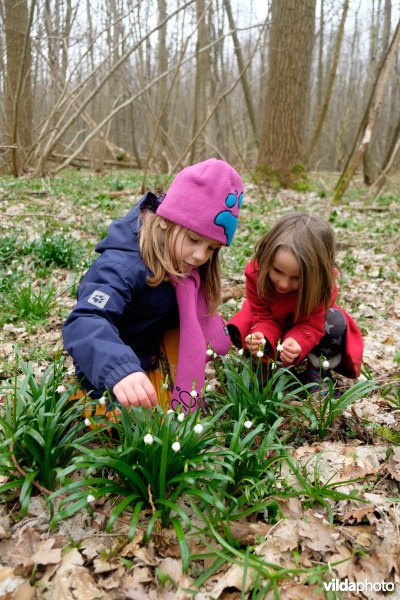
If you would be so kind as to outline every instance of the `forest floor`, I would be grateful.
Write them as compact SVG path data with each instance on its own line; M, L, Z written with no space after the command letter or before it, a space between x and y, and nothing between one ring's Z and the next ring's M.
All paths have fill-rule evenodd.
M340 206L331 205L330 189L333 179L317 176L312 191L262 190L252 182L246 185L245 201L234 245L224 253L224 316L229 317L239 306L244 294L243 269L258 238L276 218L293 210L311 211L329 220L336 234L340 275L338 304L351 314L364 333L364 372L379 383L378 390L348 407L322 441L314 433L294 424L290 435L291 455L299 461L310 480L322 487L328 482L345 482L338 489L346 495L356 489L363 501L328 499L334 519L331 526L326 506L302 497L277 499L279 518L272 522L263 513L231 523L232 554L215 538L212 543L188 532L189 547L194 556L188 573L183 572L180 550L171 529L146 544L144 540L146 521L141 520L132 541L128 539L129 525L122 519L109 534L104 531L108 508L99 506L92 514L84 510L64 521L54 530L50 530L48 509L42 494L32 495L26 516L22 516L17 495L3 494L0 503L0 598L94 599L206 599L279 598L290 600L305 598L381 598L383 586L389 584L390 598L400 598L400 292L400 194L395 184L378 197L372 196L360 185L351 189ZM110 221L126 213L139 197L139 177L120 172L103 177L70 171L54 179L22 179L0 178L1 236L10 242L11 252L0 246L2 277L15 278L17 287L25 276L42 287L50 283L57 291L56 305L48 318L33 323L16 316L5 299L5 288L0 288L4 309L0 324L0 376L3 381L12 376L16 344L38 377L57 355L62 354L61 325L74 303L72 292L93 257L93 245L103 236ZM72 239L80 258L71 268L44 265L37 243L46 236L57 240L67 253L67 241ZM246 561L250 553L281 570L275 589L263 592L260 578ZM219 555L219 565L204 582L201 577ZM292 475L287 469L285 481L290 482ZM151 182L158 188L159 179Z

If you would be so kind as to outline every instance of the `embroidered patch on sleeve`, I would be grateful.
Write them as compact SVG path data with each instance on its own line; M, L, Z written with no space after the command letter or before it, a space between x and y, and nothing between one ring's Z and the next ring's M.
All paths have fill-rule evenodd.
M96 290L89 296L88 301L87 299L88 303L92 304L99 308L104 308L106 305L110 297L109 295L103 292Z

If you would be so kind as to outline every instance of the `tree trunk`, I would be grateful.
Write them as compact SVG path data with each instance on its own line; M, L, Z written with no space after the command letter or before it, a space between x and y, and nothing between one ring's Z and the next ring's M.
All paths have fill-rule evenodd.
M364 183L369 186L373 184L379 173L379 162L377 152L377 137L376 132L372 134L370 143L363 157L363 163ZM387 50L389 44L392 14L391 0L386 0L385 2L383 31L382 32L380 47L381 61L384 60ZM379 68L375 67L378 42L377 40L378 36L378 31L373 31L372 36L371 45L373 49L371 53L370 71L375 77Z
M241 79L241 83L246 104L249 116L255 142L257 146L258 135L257 124L250 88L248 82L247 75L244 69L244 62L242 52L230 3L230 0L223 0L227 15L232 37L234 44L234 48L239 69L239 72L243 72Z
M284 0L273 0L271 8L272 19L269 58L269 69L267 83L267 90L264 108L264 120L260 140L258 165L278 179L283 186L290 186L295 178L294 172L300 169L303 159L304 129L309 103L310 77L314 40L316 0Z
M336 77L343 39L344 33L344 28L349 6L349 0L344 0L342 15L339 27L331 70L330 71L325 97L320 110L317 122L306 152L306 160L309 160L321 133L328 109L332 94L334 84Z
M10 159L10 166L13 174L18 177L26 165L26 159L32 147L32 108L33 104L31 78L31 57L30 32L36 0L32 0L31 8L29 13L27 0L4 0L4 8L7 64L6 79L6 116L5 121L7 126L6 143L16 147L11 148Z
M348 160L348 163L337 183L333 195L333 203L338 204L349 185L355 173L370 142L372 133L374 129L379 112L390 73L394 65L397 51L400 43L400 22L399 20L393 38L377 77L376 84L374 87L374 96L369 103L372 107L369 112L366 126L363 132L362 140L358 147Z

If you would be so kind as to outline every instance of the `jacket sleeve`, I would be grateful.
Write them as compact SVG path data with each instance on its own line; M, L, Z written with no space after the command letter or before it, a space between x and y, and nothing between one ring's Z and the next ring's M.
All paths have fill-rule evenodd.
M136 268L128 268L124 263L117 260L107 260L105 252L91 267L84 278L78 290L77 303L65 323L62 330L65 348L73 358L75 363L95 388L101 390L112 389L117 382L127 375L134 372L143 372L138 358L131 348L121 340L118 329L118 323L134 294L140 292L146 283L146 274L144 266L138 261Z
M262 332L269 343L272 349L276 348L279 339L282 337L283 329L282 325L275 319L273 312L268 302L264 299L260 297L257 291L257 285L258 269L252 263L248 263L245 270L246 280L246 297L253 316L253 321L249 333L258 331Z
M295 363L301 362L311 350L315 346L319 343L325 332L325 322L324 317L325 313L325 309L323 305L321 305L305 319L297 321L294 326L289 329L285 334L283 339L292 338L296 340L301 347L301 352Z

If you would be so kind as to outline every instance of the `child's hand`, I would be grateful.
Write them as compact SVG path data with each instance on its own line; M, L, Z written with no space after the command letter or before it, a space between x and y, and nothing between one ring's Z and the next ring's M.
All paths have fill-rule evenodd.
M256 356L259 350L264 348L266 342L264 334L261 332L254 332L245 337L246 346L249 352L254 356Z
M295 339L291 338L286 338L282 343L283 349L280 354L280 359L285 366L292 364L296 358L300 355L301 351L301 347Z
M145 408L150 408L156 406L158 403L157 395L152 384L146 375L142 372L134 372L120 380L113 388L113 393L121 404L126 407L130 405L137 407L142 406Z

